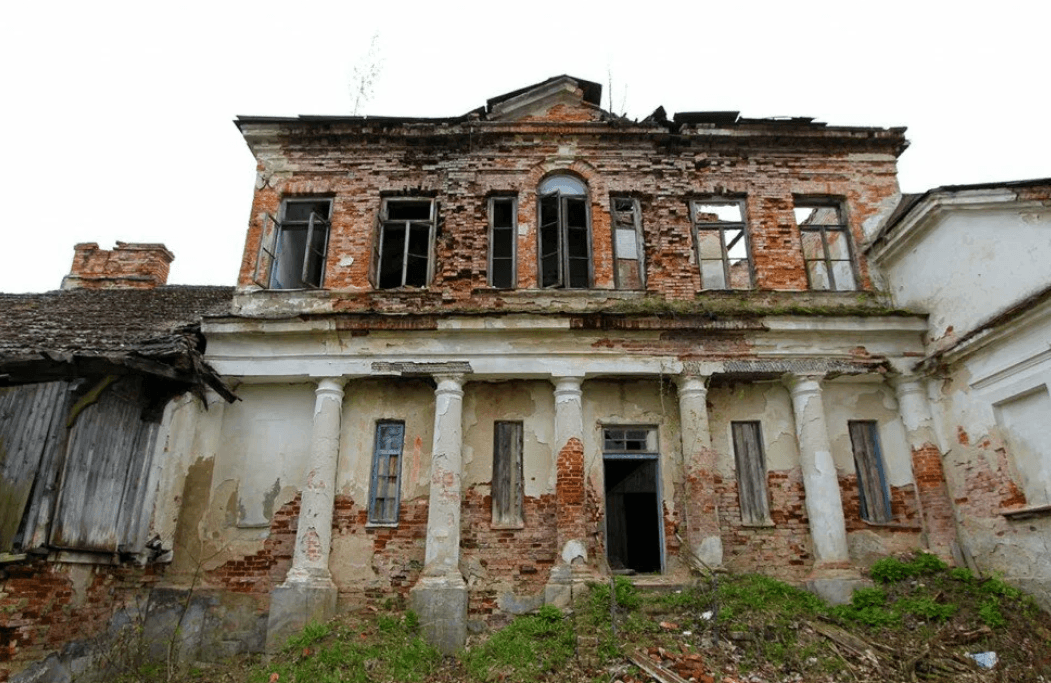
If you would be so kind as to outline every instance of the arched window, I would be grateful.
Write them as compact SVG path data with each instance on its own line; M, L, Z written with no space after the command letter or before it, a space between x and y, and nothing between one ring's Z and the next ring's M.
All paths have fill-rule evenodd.
M591 252L590 223L587 202L587 187L579 178L568 175L553 175L542 181L538 188L538 206L539 228L538 240L539 258L539 280L541 287L587 288L591 286Z

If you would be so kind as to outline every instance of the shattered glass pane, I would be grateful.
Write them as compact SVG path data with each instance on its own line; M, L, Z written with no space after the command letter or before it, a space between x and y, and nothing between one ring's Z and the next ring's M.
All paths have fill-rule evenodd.
M727 284L725 279L724 262L720 259L718 260L701 260L701 266L702 288L707 289L727 289Z
M809 261L819 259L823 260L825 257L822 242L822 237L819 231L804 230L801 234L803 251L805 259Z
M833 261L832 266L836 289L839 291L852 291L856 289L856 285L853 272L853 266L851 261Z
M814 290L830 290L830 284L826 264L824 260L808 261L807 264L808 272L810 284L810 288Z
M706 202L694 202L694 212L695 220L699 223L739 223L744 222L740 202Z

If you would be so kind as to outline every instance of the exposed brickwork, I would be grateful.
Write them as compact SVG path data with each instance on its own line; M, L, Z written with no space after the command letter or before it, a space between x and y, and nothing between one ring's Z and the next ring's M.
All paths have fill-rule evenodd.
M78 565L40 561L31 561L26 563L5 565L7 577L0 583L0 681L5 681L14 673L58 650L67 642L92 638L104 632L116 611L127 605L145 605L150 589L160 578L154 567L145 568L120 566Z
M863 136L803 127L790 138L762 129L762 134L739 138L736 128L718 139L689 133L670 143L663 128L611 128L608 123L576 123L580 110L555 121L409 128L346 124L345 130L289 123L278 156L260 159L261 187L256 191L239 279L241 286L251 285L266 213L277 216L283 197L321 195L334 197L325 288L367 294L381 197L394 193L437 198L440 212L433 283L419 298L440 297L444 308L477 308L479 293L488 288L487 198L495 193L515 193L518 199L518 288L537 288L536 185L551 172L570 172L588 183L594 288L609 289L614 287L610 195L628 195L640 200L648 292L670 299L691 299L701 288L689 211L689 198L712 195L744 197L758 289L806 290L807 284L792 196L840 197L856 245L863 241L862 225L874 217L898 191L895 172L901 134L887 131ZM370 295L341 300L341 310L369 310L381 305ZM872 288L860 249L856 249L860 279L865 289ZM278 168L297 168L293 174Z
M469 611L471 618L483 620L495 627L509 617L498 609L498 601L502 594L509 592L520 598L541 595L557 557L556 520L557 515L554 495L525 497L523 501L523 527L519 529L492 528L491 499L489 493L472 486L464 492L461 514L461 566L468 567ZM481 571L476 576L472 571Z
M100 250L97 243L82 243L75 245L75 253L70 273L63 281L63 289L83 288L88 289L104 289L127 288L150 289L167 283L170 264L175 257L163 244L133 243L118 242L114 250Z
M207 583L225 588L236 592L268 595L273 588L281 583L290 568L295 545L296 525L299 515L300 497L298 494L295 499L284 505L272 515L269 534L261 549L255 553L235 560L228 561L217 568L205 573L204 579Z
M1027 497L1011 476L1005 447L987 438L976 444L972 456L964 463L957 466L957 470L964 480L964 489L966 495L958 497L952 502L965 510L965 516L972 516L976 518L999 518L1000 509L1025 506ZM993 465L989 465L989 459L993 460Z
M923 447L912 450L912 465L930 549L944 558L951 557L951 545L956 539L956 530L953 506L946 482L941 453L937 446L927 443Z
M571 539L584 540L588 536L584 511L585 496L584 448L580 440L573 436L560 450L557 457L557 467L555 497L557 509L557 517L556 522L559 553L563 544Z
M736 479L724 479L717 475L715 485L719 503L725 566L736 571L759 572L789 581L801 581L809 574L813 564L813 558L801 470L769 471L767 477L772 527L746 527L742 522Z
M855 474L839 474L838 478L847 533L864 529L896 534L907 533L919 535L922 530L917 507L915 486L911 485L890 488L890 496L892 520L886 526L869 524L861 517L860 494Z

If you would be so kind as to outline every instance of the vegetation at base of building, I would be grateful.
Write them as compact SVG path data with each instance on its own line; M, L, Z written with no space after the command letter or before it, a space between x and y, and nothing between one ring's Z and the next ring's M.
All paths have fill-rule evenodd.
M762 575L716 573L669 590L647 590L620 576L588 586L565 611L549 605L515 618L501 629L470 636L465 650L455 657L443 657L421 640L417 618L397 600L343 615L327 624L311 624L267 662L254 656L183 672L180 683L327 683L331 681L449 683L647 683L652 679L636 662L659 667L700 683L861 682L927 680L1033 682L1051 680L1051 615L1040 610L1031 598L996 577L979 577L964 569L949 569L935 556L922 553L878 561L871 569L872 585L856 590L849 605L831 606L809 592ZM996 652L998 661L992 672L982 672L967 653ZM165 680L144 675L137 681L149 682Z

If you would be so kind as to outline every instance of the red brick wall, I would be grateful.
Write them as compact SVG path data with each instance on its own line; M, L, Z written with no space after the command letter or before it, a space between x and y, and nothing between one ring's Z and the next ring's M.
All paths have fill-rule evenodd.
M956 538L956 530L953 506L948 490L942 462L942 455L938 447L932 444L925 444L922 448L912 450L912 465L928 538L928 545L931 550L945 559L952 557L951 547ZM1024 496L1018 488L1014 489L1024 502Z
M106 630L114 614L125 605L145 605L151 586L159 580L154 568L120 567L97 565L75 565L38 560L4 566L7 577L0 582L0 681L5 681L14 673L60 649L67 642L93 638Z
M893 142L849 142L833 136L825 143L760 147L729 136L720 144L683 139L672 144L661 134L582 134L580 125L519 124L497 131L437 129L437 134L375 128L333 136L304 128L285 138L283 154L289 166L299 169L290 176L273 175L260 163L266 183L256 191L239 279L241 285L251 284L265 213L277 216L282 198L315 195L333 196L334 202L325 287L334 290L366 291L382 192L435 196L440 207L434 286L446 308L470 308L477 289L487 287L488 251L486 199L492 193L517 192L519 225L525 230L518 238L518 288L536 288L536 186L551 172L571 172L588 183L595 288L614 287L609 195L624 194L639 198L644 232L648 290L671 299L692 299L701 286L692 239L688 199L704 195L744 195L759 289L805 290L808 286L793 212L793 194L843 198L855 244L862 243L862 224L884 209L881 204L898 192ZM367 298L346 301L348 311L370 308ZM863 261L858 275L865 288L872 288ZM869 153L862 158L846 153L860 145ZM573 150L571 159L561 155L567 145Z
M864 529L889 533L910 533L919 535L922 530L916 498L916 489L913 484L899 487L890 486L890 496L892 519L889 526L875 526L864 521L861 516L860 497L856 474L839 474L838 478L847 533Z
M151 288L166 284L173 255L163 244L141 244L117 242L117 246L112 250L100 250L97 243L82 243L75 245L75 254L69 274L62 284L64 288L106 289L111 288Z

